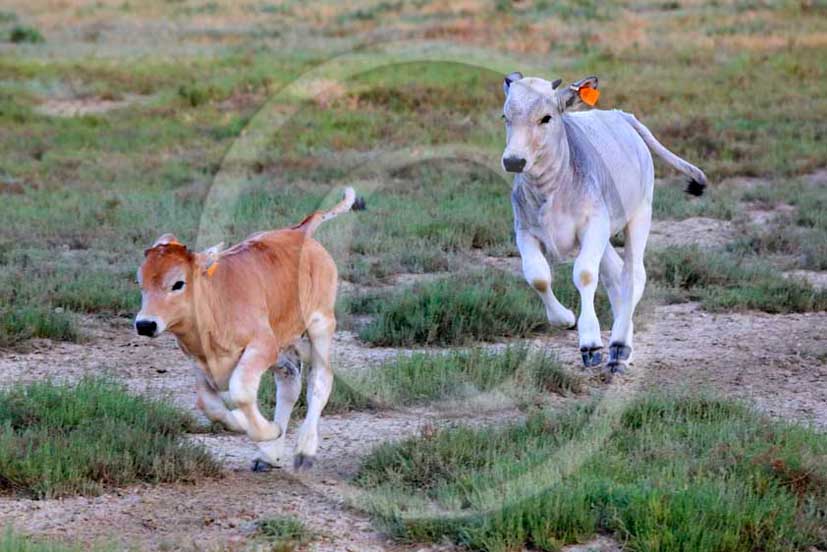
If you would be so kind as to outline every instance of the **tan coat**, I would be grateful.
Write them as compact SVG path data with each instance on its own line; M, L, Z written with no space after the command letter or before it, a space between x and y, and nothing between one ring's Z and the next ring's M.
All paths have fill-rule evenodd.
M257 407L258 386L262 373L274 365L281 350L307 333L311 344L312 370L308 417L300 433L297 465L310 464L316 452L318 419L329 395L332 379L329 363L329 351L335 324L334 311L337 283L337 270L331 255L310 235L320 223L352 208L355 197L352 189L348 189L344 200L330 211L315 213L293 228L257 233L227 250L193 253L170 234L162 236L148 251L138 274L142 292L142 307L135 324L139 334L155 337L166 330L173 334L184 352L194 360L198 368L199 394L197 404L210 419L221 422L235 430L244 431L259 444L265 458L257 460L257 465L273 463L282 445L289 412L272 422L263 417ZM233 410L227 408L220 396L225 391ZM289 380L290 396L297 382Z

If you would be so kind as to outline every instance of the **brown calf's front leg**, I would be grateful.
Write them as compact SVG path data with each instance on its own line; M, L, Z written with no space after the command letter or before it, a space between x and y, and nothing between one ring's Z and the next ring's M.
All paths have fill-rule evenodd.
M264 372L276 362L278 349L274 340L260 339L251 343L247 346L231 376L229 385L230 399L235 405L233 415L245 429L249 437L258 444L266 462L274 463L276 459L272 458L271 449L274 442L282 435L283 429L277 424L266 419L260 412L257 402L258 390L261 378Z
M196 407L199 408L210 421L221 423L228 429L232 431L241 433L246 431L246 426L240 422L226 406L223 400L217 392L212 388L204 374L203 369L196 366L197 392Z

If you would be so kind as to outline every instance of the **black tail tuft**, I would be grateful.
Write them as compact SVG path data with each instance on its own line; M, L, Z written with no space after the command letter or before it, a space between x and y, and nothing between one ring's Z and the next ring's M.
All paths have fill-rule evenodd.
M366 210L366 202L364 198L364 197L359 196L361 197L356 197L353 204L351 208L351 210L356 211Z
M705 187L705 183L700 182L693 178L689 182L684 192L697 197L702 195L704 191Z

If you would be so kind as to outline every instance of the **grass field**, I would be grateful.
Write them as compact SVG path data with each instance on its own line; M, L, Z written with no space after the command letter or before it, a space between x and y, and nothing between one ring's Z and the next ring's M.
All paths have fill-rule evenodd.
M244 22L246 30L234 41L218 38L201 52L171 55L163 46L142 54L117 51L130 62L74 56L48 56L68 37L37 29L38 8L4 11L13 53L0 62L0 150L3 232L0 236L0 261L6 269L0 282L0 344L13 345L30 336L77 340L81 334L67 328L74 313L130 314L138 304L132 274L142 251L163 229L194 243L202 206L216 172L244 179L243 191L236 197L226 240L236 240L253 231L294 222L316 206L329 191L356 178L371 180L370 209L352 225L336 256L345 279L374 285L399 272L455 272L464 268L463 253L478 250L499 255L513 251L503 175L461 159L390 162L387 154L462 144L495 159L502 139L498 117L500 73L483 67L453 63L389 63L346 80L301 81L300 75L339 51L336 40L284 50L275 47L283 30L269 37L265 30L276 21L289 21L293 32L331 33L355 40L370 29L399 27L399 38L419 38L437 12L400 3L370 3L354 11L330 3L320 21L295 4L243 9L219 3L185 3L176 7L153 1L138 7L86 7L73 14L73 24L81 29L97 16L144 20L166 10L176 17L208 22L226 19ZM747 258L794 249L796 266L820 269L825 266L824 188L789 193L788 180L825 164L821 122L827 115L824 102L816 101L827 61L821 44L820 3L722 4L716 7L693 2L660 8L571 2L525 6L479 3L453 13L434 28L461 46L478 47L508 27L522 30L519 41L497 39L490 45L514 56L543 56L537 70L569 77L592 72L604 76L602 107L634 111L670 147L703 166L713 183L728 175L762 176L770 180L762 199L772 205L792 197L804 212L792 216L782 236L765 228L754 229L737 250ZM225 153L275 93L295 114L264 136L265 149L242 173L221 164ZM691 202L668 186L658 190L655 213L671 219L695 215L737 219L742 192L713 186L707 199ZM47 107L58 102L126 102L127 108L85 112L77 117L53 116ZM306 99L278 93L288 83L307 93ZM666 45L644 25L650 22L673 38ZM321 237L334 246L340 233L328 228ZM101 33L85 38L83 44L107 44ZM363 159L380 159L377 167L365 166Z
M132 343L101 327L124 327L140 306L135 273L145 250L161 233L171 232L195 248L298 222L308 213L337 201L342 186L355 186L368 208L327 223L316 236L333 253L342 282L337 308L344 368L339 373L326 413L346 426L347 442L370 441L347 421L368 416L391 441L370 452L337 444L342 473L358 472L354 481L376 526L392 536L383 544L448 542L483 550L554 549L609 534L625 550L827 550L823 430L768 418L752 406L684 391L682 394L637 389L635 375L681 365L680 377L749 361L735 379L711 378L722 394L755 393L756 403L804 404L803 393L818 388L827 352L800 334L816 331L827 308L827 3L817 0L231 2L230 0L67 0L64 3L9 0L0 7L0 363L25 379L100 371L104 365L140 383L140 389L192 387L171 378L162 349ZM500 120L503 74L517 71L567 82L595 73L601 78L600 108L633 112L668 148L704 169L711 182L703 198L688 198L683 182L659 165L654 201L655 230L647 252L648 287L634 323L652 362L629 375L631 392L640 392L621 412L605 413L612 389L575 370L573 333L547 326L541 302L520 276L509 201L510 179L498 166L505 134ZM10 382L0 391L0 499L88 496L135 484L196 483L217 474L220 462L186 436L196 429L189 415L158 399L127 394L117 381L83 378L79 384ZM367 545L338 540L341 526L321 527L326 519L348 518L344 510L318 518L315 504L271 509L252 519L236 511L250 545L301 551L319 540L337 549ZM462 426L462 417L423 433L417 418L448 405L475 419L480 405L502 408L507 421L494 426ZM571 262L554 267L556 297L577 313ZM63 550L10 531L0 541L0 550ZM698 311L685 326L668 326L667 317L689 304ZM583 439L600 437L600 452L577 460L575 450ZM146 533L130 532L139 547L174 549L184 544L149 541ZM273 382L269 373L260 387L262 409L273 409ZM697 363L682 355L681 339L701 339ZM605 293L598 292L597 309L604 330L612 319ZM785 358L773 337L804 345ZM228 531L220 523L201 523L191 533ZM408 434L389 424L409 414ZM258 495L241 481L239 502ZM210 543L228 547L228 532ZM741 353L760 349L760 363ZM752 328L754 339L732 328Z

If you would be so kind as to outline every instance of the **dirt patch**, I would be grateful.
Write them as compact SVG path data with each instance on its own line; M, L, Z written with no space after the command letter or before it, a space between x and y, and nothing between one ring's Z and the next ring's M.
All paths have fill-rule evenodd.
M783 273L784 276L788 278L803 280L807 282L817 289L827 289L827 272L823 271L799 270L792 270Z
M827 344L823 339L823 329L827 323L827 313L773 315L758 312L713 314L703 311L697 303L656 306L645 321L645 326L635 337L634 363L629 372L615 383L625 392L637 393L646 388L686 390L704 390L725 396L742 398L772 416L809 423L827 429L827 368ZM567 366L579 369L580 363L576 332L571 331L533 340L535 345L553 350ZM604 344L608 343L609 332L603 331Z
M653 220L649 237L648 246L654 248L662 248L672 246L689 246L694 245L712 248L720 247L732 241L737 235L737 230L732 222L723 220L705 217L692 217L680 221L670 220Z
M134 95L129 95L123 99L117 100L95 97L52 99L47 100L34 108L35 112L45 115L55 117L62 117L66 118L100 114L119 109L121 109L131 106L140 101L145 101L142 96Z
M804 177L806 182L811 185L816 186L823 186L827 185L827 168L823 168L809 174Z
M827 369L827 345L823 339L823 329L827 323L827 313L772 315L761 313L736 313L712 314L702 311L696 303L658 307L638 341L638 367L632 377L642 378L647 386L695 389L706 389L715 393L743 398L773 416L809 423L827 429Z
M798 210L795 206L783 203L768 208L765 204L752 202L753 203L746 203L744 210L747 220L754 225L764 226L774 222L780 218L792 216Z
M347 92L346 86L342 83L338 81L329 79L316 79L307 83L306 88L306 96L310 98L316 105L322 108L327 108L337 100L345 96Z
M564 547L560 550L563 552L620 552L622 549L619 543L609 537L603 536L599 536L599 537L586 543Z
M475 256L475 260L478 264L511 273L520 276L522 275L521 258L517 256L509 257L499 257L480 254Z
M735 176L721 180L718 186L723 189L728 188L733 188L747 191L765 187L773 181L769 178L757 177Z

